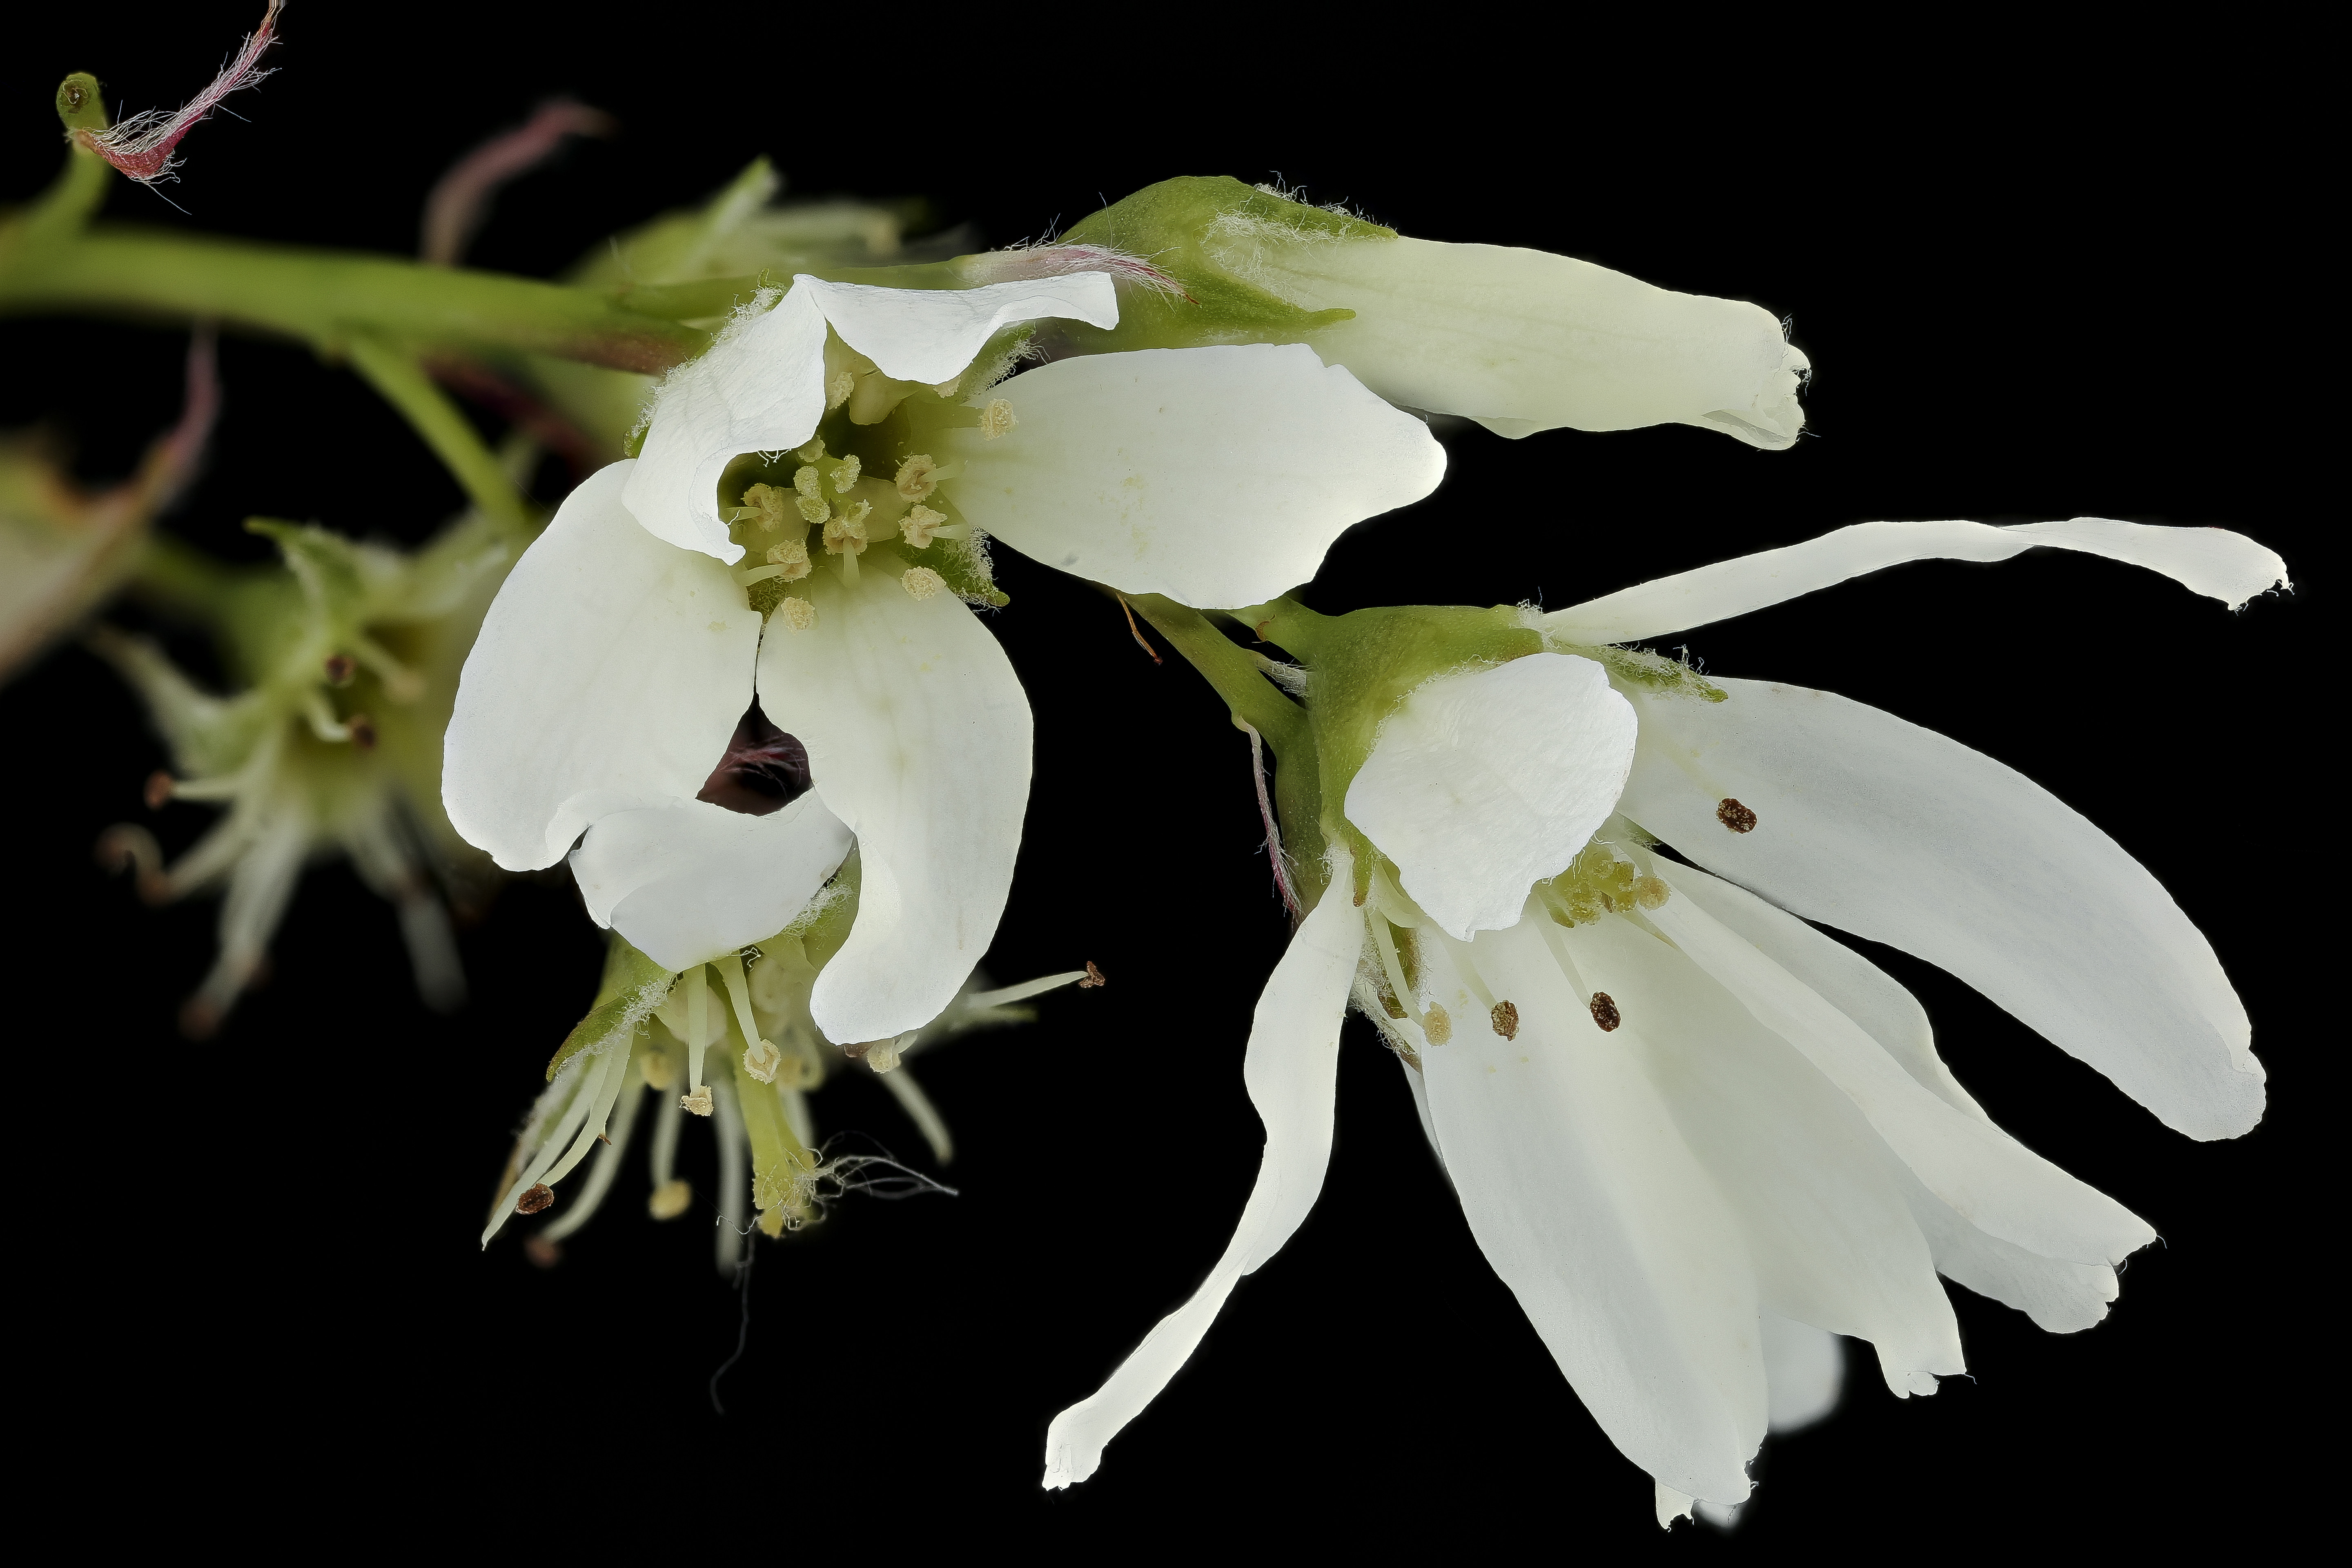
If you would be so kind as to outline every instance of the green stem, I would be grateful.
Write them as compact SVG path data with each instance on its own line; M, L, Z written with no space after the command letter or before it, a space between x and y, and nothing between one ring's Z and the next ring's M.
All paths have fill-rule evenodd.
M1158 594L1126 596L1128 603L1177 648L1223 698L1234 716L1253 726L1279 756L1288 755L1295 762L1309 754L1312 744L1306 712L1270 683L1253 658L1197 611Z
M426 376L415 358L371 337L354 336L346 344L352 367L403 415L454 476L477 508L519 542L528 542L536 531L512 480L457 405Z
M293 336L331 354L362 332L423 345L535 353L629 371L658 373L702 351L709 334L621 307L602 291L372 255L245 242L108 224L68 234L44 215L71 205L58 199L0 226L0 315L63 310L181 318L209 317L247 330ZM78 163L67 179L81 178Z

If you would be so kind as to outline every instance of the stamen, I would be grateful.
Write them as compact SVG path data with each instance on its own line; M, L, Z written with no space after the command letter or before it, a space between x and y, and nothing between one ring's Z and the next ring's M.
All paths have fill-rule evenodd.
M743 494L743 503L756 519L758 527L763 531L773 531L782 527L786 519L786 493L771 485L761 483L750 487Z
M794 455L806 464L814 464L823 460L826 454L825 444L821 437L816 437L795 451Z
M1757 813L1735 798L1726 797L1720 801L1716 813L1717 820L1727 828L1736 834L1745 835L1754 830L1759 821Z
M1507 1000L1498 1003L1491 1009L1490 1016L1495 1034L1507 1039L1515 1039L1519 1025L1518 1012L1514 1004Z
M901 584L911 597L919 601L926 601L937 595L945 586L944 580L940 574L929 567L917 566L908 569L900 576Z
M1377 910L1366 911L1367 924L1371 933L1393 996L1408 1016L1416 1016L1426 1034L1430 1027L1427 1017L1418 1016L1414 994L1405 979L1388 921ZM1442 1037L1432 1034L1432 1043L1442 1043ZM1440 1011L1433 1007L1430 1011L1434 1014Z
M866 521L872 510L869 502L859 500L827 519L822 537L825 550L830 553L853 555L863 552L869 545Z
M538 1184L526 1190L517 1200L516 1211L519 1215L529 1215L542 1212L553 1204L554 1194L551 1189L544 1184Z
M1486 985L1476 967L1473 950L1469 945L1457 941L1433 925L1428 929L1436 931L1453 957L1457 974L1463 984L1482 1007L1491 1015L1498 1005L1496 1000Z
M782 1055L773 1043L763 1037L754 1017L743 963L740 954L729 954L713 962L724 984L739 1027L748 1044L743 1059L748 1072L761 1083L772 1082Z
M656 1188L648 1199L647 1209L651 1217L659 1222L679 1217L690 1205L692 1194L690 1184L683 1179L672 1178Z
M334 719L331 709L322 693L313 690L304 693L301 702L301 710L312 731L320 740L331 742L347 742L352 738L348 729Z
M864 1057L867 1066L878 1075L891 1072L900 1065L902 1046L911 1040L912 1031L906 1035L872 1043Z
M681 1103L696 1115L711 1115L711 1104L704 1076L704 1056L709 1037L708 1009L709 998L704 964L694 964L681 979L686 990L686 1009L688 1021L688 1081L692 1092L682 1098Z
M893 484L901 499L919 502L928 500L938 488L937 465L929 454L916 454L904 458L897 471Z
M860 476L861 459L856 454L850 454L833 468L830 477L835 494L846 494L856 483Z
M1591 997L1590 1009L1595 1025L1603 1032L1613 1032L1622 1025L1622 1016L1612 998L1605 992L1594 992Z
M1452 1029L1451 1019L1442 1005L1433 1003L1429 1005L1423 1021L1423 1027L1427 1037L1433 1045L1444 1045L1450 1040Z
M817 613L813 604L807 598L797 595L788 595L781 600L777 607L777 613L793 631L801 632L812 629L817 624Z
M827 412L838 409L856 391L856 379L851 370L844 369L836 374L827 384Z
M340 689L350 684L356 671L356 661L348 654L337 653L326 657L323 667L324 677L330 685Z
M1645 875L1635 878L1633 886L1633 895L1635 902L1643 910L1656 910L1669 900L1671 889L1664 880L1654 876Z
M981 412L979 429L983 438L992 440L1009 434L1018 424L1009 399L999 397L991 400Z
M928 548L941 527L948 521L945 514L918 504L900 521L900 533L908 543L918 549Z
M387 696L396 702L404 704L415 701L424 694L425 684L424 677L403 663L373 639L362 633L353 636L352 648L359 661L376 674Z
M791 538L772 546L764 556L769 563L783 568L779 574L788 581L809 575L810 561L804 538Z

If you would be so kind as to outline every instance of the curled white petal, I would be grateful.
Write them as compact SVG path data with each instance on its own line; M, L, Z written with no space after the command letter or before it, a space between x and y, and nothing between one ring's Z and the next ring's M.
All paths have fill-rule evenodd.
M1310 348L1294 344L1157 350L1066 359L1021 374L1001 388L1017 414L1018 426L994 439L959 430L940 442L967 465L954 496L965 517L1037 561L1129 592L1161 592L1197 607L1257 604L1313 577L1328 546L1352 524L1428 496L1444 474L1444 454L1422 422L1386 405L1339 367L1326 367Z
M1338 1038L1363 942L1360 917L1348 899L1349 868L1341 856L1326 895L1296 932L1259 1000L1245 1056L1244 1084L1267 1133L1259 1173L1232 1242L1202 1286L1186 1303L1160 1321L1095 1394L1058 1414L1048 1429L1044 1485L1055 1489L1087 1479L1099 1466L1104 1447L1162 1390L1197 1347L1238 1279L1268 1261L1304 1221L1320 1191L1332 1146Z
M813 793L765 816L744 815L695 799L614 813L597 820L570 859L590 915L668 969L678 972L738 950L783 929L803 910L845 858L853 842L851 833Z
M1587 658L1538 653L1497 666L1440 677L1416 689L1383 722L1374 747L1346 792L1346 816L1399 867L1404 890L1457 941L1516 922L1533 882L1559 874L1613 810L1633 756L1638 721L1631 706L1611 688L1601 666Z
M2210 945L2151 875L2095 826L2018 773L1945 737L1836 695L1759 682L1722 680L1723 703L1637 694L1643 732L1621 810L1695 861L1796 913L1912 952L1951 972L2112 1081L2176 1130L2200 1139L2236 1136L2261 1118L2264 1072L2249 1049L2251 1025ZM1732 796L1757 814L1754 831L1732 834L1716 817L1720 797ZM2181 715L2183 725L2226 724L2226 717Z
M1588 262L1525 248L1366 237L1269 246L1224 258L1252 280L1307 309L1349 308L1356 319L1316 333L1316 346L1381 394L1409 407L1469 416L1513 437L1561 426L1599 432L1675 422L1714 428L1766 449L1790 447L1804 421L1798 396L1808 361L1786 341L1780 321L1757 305L1665 289Z
M1076 319L1107 330L1118 325L1118 310L1114 285L1107 272L1087 271L957 289L913 290L832 282L803 276L794 278L795 292L806 288L845 343L873 360L882 374L904 381L930 384L945 382L968 367L993 334L1006 326L1041 318Z
M772 626L759 656L758 689L764 714L806 746L815 795L857 836L861 878L858 910L848 940L818 977L810 1005L826 1037L842 1044L884 1038L926 1025L947 1007L990 943L1004 906L1022 830L1031 773L1032 721L1024 692L997 641L961 602L947 595L914 600L887 573L874 570L846 588L826 573L812 594L818 617L806 631Z
M1430 1105L1446 1166L1481 1251L1512 1291L1589 1411L1619 1449L1671 1490L1727 1504L1743 1501L1749 1489L1745 1468L1766 1432L1766 1397L1754 1278L1738 1222L1634 1057L1600 1031L1529 922L1478 938L1475 953L1487 982L1518 1009L1517 1037L1505 1040L1474 1016L1457 1023L1450 1041L1421 1053ZM1450 960L1439 943L1420 947L1437 994L1452 990Z
M1928 559L2000 562L2038 545L2085 552L2159 572L2198 593L2237 608L2256 595L2288 584L2285 564L2277 553L2239 534L2221 529L2158 527L2106 519L2080 519L1999 527L1970 521L1880 521L1851 525L1803 543L1737 558L1624 589L1541 617L1545 632L1563 641L1585 644L1638 641L1737 616L1900 563Z
M719 759L751 698L761 621L721 566L648 536L620 501L634 465L625 460L604 468L578 486L500 587L463 670L445 744L443 802L457 832L510 871L542 868L562 858L582 830L605 812L692 798Z

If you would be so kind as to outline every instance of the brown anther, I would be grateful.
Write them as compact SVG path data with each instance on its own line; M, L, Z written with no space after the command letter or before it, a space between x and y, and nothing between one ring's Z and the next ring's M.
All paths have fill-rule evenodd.
M151 811L157 810L173 798L175 789L175 781L168 772L157 769L146 780L143 791L144 803Z
M553 1268L562 1260L562 1251L560 1244L548 1240L542 1237L534 1235L526 1238L522 1245L524 1255L535 1267L544 1269Z
M361 751L373 751L377 744L378 735L373 721L365 714L354 714L345 720L344 723L352 743Z
M1593 1020L1601 1032L1613 1032L1622 1024L1622 1016L1612 998L1604 992L1595 992L1591 999L1590 1007Z
M554 1195L551 1189L544 1184L537 1184L527 1190L517 1199L516 1213L526 1215L535 1215L550 1207L554 1203Z
M1755 812L1735 798L1727 797L1719 803L1716 812L1717 818L1726 828L1737 834L1746 834L1752 831L1758 824L1758 817Z
M330 684L339 688L349 685L354 677L356 670L356 661L347 654L336 653L328 656L324 662L323 670L325 678Z
M1079 989L1105 987L1108 980L1094 962L1088 960L1085 964L1087 978L1076 983Z
M1507 1000L1496 1003L1491 1013L1491 1022L1495 1033L1507 1039L1514 1039L1519 1028L1519 1016L1514 1003Z
M845 1057L853 1059L863 1058L877 1042L868 1041L847 1045L842 1047Z

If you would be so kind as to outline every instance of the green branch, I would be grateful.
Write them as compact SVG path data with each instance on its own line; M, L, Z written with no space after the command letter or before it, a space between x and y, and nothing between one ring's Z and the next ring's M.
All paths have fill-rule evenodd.
M457 405L425 374L414 357L371 337L354 336L346 345L352 366L402 415L454 476L477 508L520 543L528 542L536 531L523 501L509 476Z

